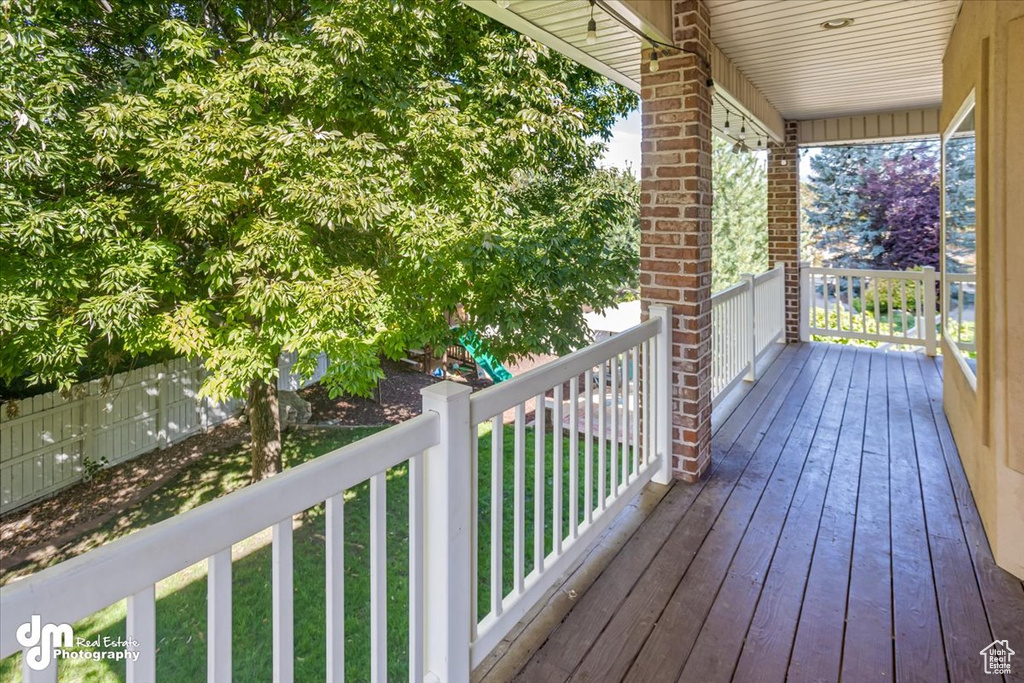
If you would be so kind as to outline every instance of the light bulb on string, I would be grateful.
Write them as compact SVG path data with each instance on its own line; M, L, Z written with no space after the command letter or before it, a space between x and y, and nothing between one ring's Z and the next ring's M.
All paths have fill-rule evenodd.
M649 62L649 71L653 73L659 71L659 60L657 51L656 49L652 51L651 58Z
M595 44L597 40L597 25L594 16L595 0L590 0L590 5L591 11L590 18L587 25L586 43L589 45Z
M726 115L725 122L723 128L723 133L728 136L730 132L729 113L726 109Z

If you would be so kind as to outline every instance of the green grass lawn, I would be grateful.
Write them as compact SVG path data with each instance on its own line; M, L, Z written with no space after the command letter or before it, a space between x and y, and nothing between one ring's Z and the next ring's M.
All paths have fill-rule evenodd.
M268 531L233 546L233 664L235 681L270 681L272 628L270 536ZM203 561L157 584L157 676L164 681L206 681L206 567ZM294 543L295 676L297 681L322 681L325 668L325 529L322 503L296 517ZM240 449L193 464L153 496L69 549L60 560L167 518L246 485L248 471L247 452ZM369 491L366 483L346 493L345 540L346 677L349 681L369 680ZM390 469L387 480L387 561L389 679L407 679L408 605L408 486L405 466ZM490 514L490 427L482 425L479 452L479 611L485 615L489 606ZM350 430L290 433L283 452L286 466L293 466L374 433L375 427ZM513 578L512 528L514 435L511 425L504 426L503 582L506 594L511 590ZM125 636L125 603L121 601L74 625L76 637ZM115 681L124 679L124 664L68 660L62 663L60 681ZM533 567L533 429L527 429L527 446L525 567L527 575ZM552 549L551 482L553 437L546 433L547 452L546 549ZM0 662L0 681L20 681L20 654ZM568 476L564 476L563 533L568 533ZM568 438L563 447L566 473L568 471ZM580 474L582 490L583 448L580 444Z

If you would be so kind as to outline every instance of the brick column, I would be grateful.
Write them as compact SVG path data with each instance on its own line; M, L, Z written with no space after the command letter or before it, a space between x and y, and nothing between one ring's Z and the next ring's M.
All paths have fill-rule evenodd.
M797 139L797 122L786 121L784 144L773 144L769 146L768 163L768 243L769 269L781 263L785 265L786 342L793 343L799 341L799 317L800 297L799 274L799 165Z
M710 467L711 367L711 218L712 198L711 175L711 100L707 85L709 77L710 16L704 0L674 0L673 7L674 43L701 56L661 50L658 71L652 74L648 68L650 51L645 50L642 61L641 297L645 305L664 302L672 307L673 332L672 359L672 468L674 476L693 483Z

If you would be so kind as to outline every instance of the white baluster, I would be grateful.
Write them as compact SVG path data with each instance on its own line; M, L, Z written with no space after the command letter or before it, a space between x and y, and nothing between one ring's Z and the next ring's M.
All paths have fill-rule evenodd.
M207 678L210 683L217 683L221 681L230 681L232 677L232 567L231 548L229 547L208 559L207 652Z
M534 469L534 569L539 574L544 571L545 523L545 499L546 477L545 466L546 454L545 431L544 427L546 415L544 399L544 394L540 394L535 398Z
M424 676L424 647L425 643L424 588L424 509L426 502L426 492L424 488L424 455L419 454L409 458L409 638L409 683L422 683Z
M344 601L344 560L345 554L344 531L344 492L327 499L325 512L326 540L325 544L326 564L326 651L327 681L334 683L344 681L345 669L345 624ZM413 495L413 472L410 468L410 496ZM411 550L414 541L411 533L410 542ZM414 521L410 516L410 525Z
M387 680L387 554L386 531L386 473L377 473L370 478L370 636L371 682L382 683Z
M526 463L525 404L516 405L515 422L514 467L514 580L516 593L520 595L524 591L525 563L525 489Z
M152 585L127 598L126 619L126 632L127 640L136 642L129 649L139 654L136 659L126 659L126 678L129 683L149 683L156 680L156 642L155 587Z
M594 444L593 427L593 410L594 388L593 384L594 374L592 369L587 369L585 376L585 394L584 417L585 432L584 453L584 510L586 524L591 524L593 516L593 488L594 484L593 473L593 448Z
M502 613L503 587L502 577L503 569L503 420L500 413L492 419L491 484L491 550L490 573L491 611L496 617Z
M291 683L294 679L294 640L293 633L294 623L293 600L293 536L292 519L290 517L274 525L272 533L272 601L273 606L272 627L273 683Z
M579 513L579 434L578 430L579 408L579 398L578 375L570 379L570 448L569 457L570 485L569 489L570 507L570 535L573 540L578 536Z

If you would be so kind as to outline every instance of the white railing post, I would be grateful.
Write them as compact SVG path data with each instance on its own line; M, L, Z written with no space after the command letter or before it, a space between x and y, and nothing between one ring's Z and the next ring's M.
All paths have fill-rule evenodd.
M424 669L442 683L460 683L470 680L471 612L470 583L477 578L471 575L471 515L476 513L471 508L471 439L475 438L470 421L470 387L447 381L424 388L421 392L424 412L435 412L439 417L439 443L425 451L423 479L424 565Z
M672 308L664 304L651 304L649 310L650 317L660 319L661 326L656 338L657 351L655 361L655 420L656 430L655 437L656 451L662 460L658 469L651 479L657 483L668 484L672 480L672 413L671 409L672 389L671 349L672 343Z
M937 352L937 339L935 319L936 303L936 290L937 274L934 267L928 266L923 269L923 309L924 313L921 317L921 324L924 328L924 335L926 352L927 356L935 356Z
M750 343L749 355L747 359L748 363L747 371L744 380L751 382L756 381L757 330L757 304L755 298L755 288L756 276L753 274L742 274L741 278L747 285L749 296L749 305L748 310L750 326L748 335Z
M814 309L813 292L811 286L811 276L808 270L810 263L802 260L799 264L798 276L799 280L799 341L804 342L810 342L810 310ZM783 308L783 334L785 335L786 324L785 319L785 302Z

